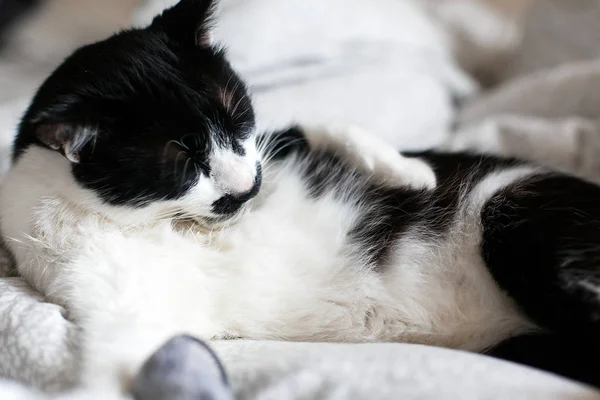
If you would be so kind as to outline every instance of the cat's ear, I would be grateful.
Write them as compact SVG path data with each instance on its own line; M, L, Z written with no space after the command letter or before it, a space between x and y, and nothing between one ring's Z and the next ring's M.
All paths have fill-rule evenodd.
M64 155L67 159L73 163L80 163L80 153L84 146L96 138L97 131L89 128L65 123L50 123L48 124L41 124L36 127L35 134L38 140L50 148L59 152Z
M212 27L213 17L216 11L218 0L180 0L176 5L166 10L159 16L153 20L152 27L161 29L172 39L185 46L210 47L212 44Z

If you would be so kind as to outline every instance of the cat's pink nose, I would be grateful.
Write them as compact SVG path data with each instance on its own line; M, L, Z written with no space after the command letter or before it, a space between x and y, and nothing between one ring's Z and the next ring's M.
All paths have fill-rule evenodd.
M261 164L257 165L255 176L252 178L252 182L248 189L243 192L231 193L231 195L236 201L240 202L244 202L249 200L257 195L259 191L262 181L262 170L260 165Z
M260 164L255 160L229 152L222 152L214 157L211 161L211 177L216 188L231 199L242 202L254 197L260 186L262 177L261 176Z
M213 168L213 176L218 186L226 193L232 195L243 194L251 190L254 185L255 175L255 169L253 165L246 162L240 157L224 157L220 160L215 160Z
M229 189L231 195L237 198L242 196L249 192L253 189L255 181L254 173L248 171L244 171L244 172L236 174L235 178L231 180L231 185Z

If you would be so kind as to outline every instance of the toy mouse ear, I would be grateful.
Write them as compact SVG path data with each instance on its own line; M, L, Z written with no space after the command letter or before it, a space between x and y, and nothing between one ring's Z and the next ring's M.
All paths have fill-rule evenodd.
M49 124L41 124L35 130L35 134L38 140L49 148L60 152L72 163L80 163L80 152L84 146L96 137L97 132L91 129L65 123L51 123Z
M218 2L217 0L181 0L174 6L166 10L159 16L154 19L151 27L162 29L171 38L177 41L183 45L191 46L208 47L212 45L212 20L215 13Z

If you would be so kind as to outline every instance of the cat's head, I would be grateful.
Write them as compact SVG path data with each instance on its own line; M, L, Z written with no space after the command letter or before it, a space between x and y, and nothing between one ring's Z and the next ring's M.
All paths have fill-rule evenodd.
M127 30L100 42L83 47L67 58L41 86L23 120L16 140L14 157L17 162L32 146L44 148L69 163L71 176L81 188L96 195L105 206L140 209L161 202L184 213L207 217L221 217L233 214L258 191L261 181L261 167L255 144L255 126L254 113L245 85L231 68L223 51L211 43L210 24L215 5L214 0L181 0L178 4L157 16L148 28Z

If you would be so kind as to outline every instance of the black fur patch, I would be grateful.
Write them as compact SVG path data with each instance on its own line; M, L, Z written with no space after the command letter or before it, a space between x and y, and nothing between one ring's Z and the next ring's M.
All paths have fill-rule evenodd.
M258 147L266 149L264 156L268 159L275 161L283 159L293 154L299 154L305 156L308 152L309 148L309 144L302 129L298 126L292 126L288 128L268 134L261 135L258 140Z
M569 176L559 175L546 175L514 183L491 198L482 212L483 235L482 240L482 254L492 274L501 287L516 299L522 309L530 318L541 326L554 332L567 334L577 330L584 336L597 339L600 329L600 229L600 187Z

